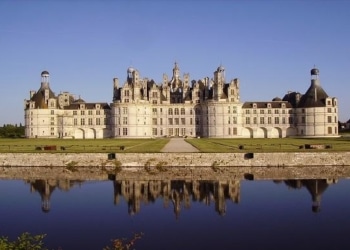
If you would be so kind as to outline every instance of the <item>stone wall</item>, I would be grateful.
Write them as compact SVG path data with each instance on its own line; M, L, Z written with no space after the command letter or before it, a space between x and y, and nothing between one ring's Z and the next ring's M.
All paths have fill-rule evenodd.
M52 167L56 166L65 167L113 167L117 166L126 167L149 167L153 166L160 167L185 167L189 166L216 167L228 167L243 166L247 167L270 166L282 167L293 166L335 166L339 165L346 166L350 165L350 152L308 152L306 153L143 153L136 154L132 153L113 154L101 153L48 153L10 153L0 154L0 166L5 167L14 167L18 166L29 167Z

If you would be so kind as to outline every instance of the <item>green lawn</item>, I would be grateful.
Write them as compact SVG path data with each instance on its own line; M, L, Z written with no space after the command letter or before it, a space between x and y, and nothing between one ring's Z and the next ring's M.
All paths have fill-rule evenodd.
M186 139L187 143L188 142L197 148L202 152L308 152L315 151L315 149L304 149L300 147L306 144L316 144L329 145L330 148L322 150L317 149L316 151L350 151L350 138L341 137L339 138L315 138L309 139L287 138L265 139L209 139L205 138L195 139Z
M76 153L89 153L118 152L159 152L170 139L163 138L161 139L104 139L100 140L88 139L83 140L75 139L0 139L0 153L10 152L23 153L27 152L31 153L36 152L43 152ZM55 146L57 150L44 150L44 146Z
M47 152L64 153L103 153L107 152L130 153L154 153L159 152L169 140L168 138L162 138L158 139L105 139L91 140L87 139L83 140L75 139L0 139L0 153L6 153L10 152L21 153ZM293 138L269 139L225 139L191 138L185 140L197 148L202 152L222 153L229 152L295 152L328 151L350 151L350 137L342 137L338 138L301 139ZM332 148L321 150L313 150L300 148L306 144L317 144L328 145ZM44 150L44 146L55 146L57 150Z

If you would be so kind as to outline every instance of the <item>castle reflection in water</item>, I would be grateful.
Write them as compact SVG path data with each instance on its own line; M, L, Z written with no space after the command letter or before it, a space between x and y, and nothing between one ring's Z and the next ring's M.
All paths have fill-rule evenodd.
M124 198L128 205L128 213L132 215L140 212L141 205L155 202L158 199L162 199L165 208L173 207L172 208L177 219L180 214L182 207L187 208L191 208L191 202L200 202L206 205L215 204L215 211L221 215L225 215L226 211L226 204L229 200L235 203L240 203L240 180L227 180L223 181L217 180L144 180L127 179L123 180L113 180L114 196L114 204L118 205L121 199ZM337 179L290 179L286 180L275 180L274 183L283 183L293 189L299 189L306 188L311 196L311 207L313 212L319 212L321 204L321 197L329 185L337 183ZM50 198L53 192L57 189L64 191L69 191L74 185L83 185L83 181L67 180L25 180L30 186L32 192L39 192L42 202L41 207L43 212L50 212Z

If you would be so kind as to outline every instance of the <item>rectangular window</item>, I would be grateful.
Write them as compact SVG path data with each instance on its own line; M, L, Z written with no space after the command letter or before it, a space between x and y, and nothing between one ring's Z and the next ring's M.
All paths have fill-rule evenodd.
M100 125L100 118L96 118L96 125Z
M157 118L152 118L152 125L157 125Z
M169 128L168 131L168 136L173 136L173 128Z
M328 123L332 123L332 116L328 116L327 119Z
M124 136L128 135L128 129L127 128L123 128L123 134Z
M153 136L157 136L157 128L153 128L152 131Z
M237 124L237 117L233 117L232 119L232 123L235 124Z
M77 118L74 118L73 123L76 127L77 124Z
M173 125L173 119L172 118L168 118L168 123L169 125Z
M277 109L275 109L274 112L275 114L279 114L279 110Z
M289 124L293 124L293 117L289 117Z
M181 118L181 125L185 125L185 118Z
M268 114L272 114L272 113L271 109L268 109Z
M163 118L160 118L160 125L163 125Z
M54 110L51 110L51 115L54 115Z
M275 124L279 124L279 117L275 117Z
M253 124L257 124L257 117L254 117L253 120Z
M92 118L88 118L88 125L92 125Z
M191 117L190 119L190 125L194 124L193 123L193 119Z
M270 117L268 117L268 124L272 124L272 118Z
M127 107L123 107L123 114L128 114L128 108Z
M92 115L92 110L88 110L88 115Z
M260 117L260 124L264 124L264 117Z
M257 114L257 110L255 108L253 111L253 114Z
M233 135L237 135L237 128L235 126L233 129Z
M237 113L237 108L235 107L233 107L232 112L232 113L236 114L234 113Z
M175 118L175 125L179 125L179 118Z
M157 92L152 92L152 96L153 98L157 98L158 97Z
M127 125L128 124L128 120L127 117L123 117L123 125Z
M250 117L246 117L246 124L250 124Z
M183 108L181 108L181 115L185 115L185 109Z
M81 115L85 115L85 111L82 110L81 113Z
M83 118L81 118L81 125L85 125L85 119Z
M247 109L245 112L246 114L250 114L250 110Z
M264 114L264 110L262 109L260 109L260 114Z
M285 124L286 122L286 121L285 117L282 117L282 124Z
M179 109L177 108L175 108L175 115L179 115Z
M332 127L328 127L328 134L332 134Z
M100 115L100 110L96 110L96 115Z
M157 108L152 108L152 112L153 114L157 114Z

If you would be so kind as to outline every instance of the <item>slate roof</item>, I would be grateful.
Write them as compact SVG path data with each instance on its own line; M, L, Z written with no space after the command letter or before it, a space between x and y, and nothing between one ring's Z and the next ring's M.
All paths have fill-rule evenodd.
M312 83L308 90L306 92L301 98L299 104L298 102L298 107L301 108L320 107L324 107L325 105L325 100L328 96L327 94L319 84Z
M52 90L47 86L46 87L42 87L34 94L30 100L35 102L35 108L46 109L48 108L48 104L46 103L45 102L45 90L48 89L49 91L49 98L57 98Z
M91 109L95 109L96 105L96 104L100 104L101 109L111 109L109 105L107 104L109 103L83 103L85 104L85 108L86 110ZM64 106L64 109L71 110L79 110L80 108L80 104L82 103L78 103L74 102L67 106Z
M242 107L243 108L253 108L253 104L256 104L256 108L267 108L268 105L266 104L271 104L271 108L281 108L282 104L283 103L284 103L286 108L292 108L292 106L289 102L283 101L273 101L269 102L245 102Z

